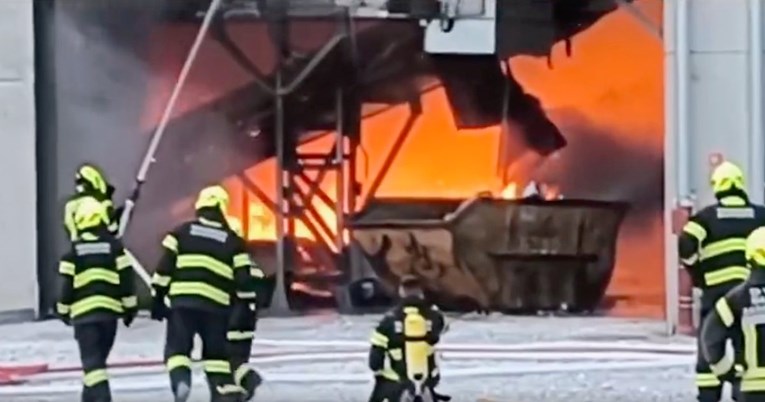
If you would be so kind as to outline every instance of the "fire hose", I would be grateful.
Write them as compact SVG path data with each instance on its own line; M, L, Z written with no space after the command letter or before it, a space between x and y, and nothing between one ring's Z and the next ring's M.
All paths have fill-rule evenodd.
M221 0L212 0L203 20L202 24L191 47L171 93L170 97L164 109L158 125L152 136L146 153L143 159L136 177L134 188L125 203L124 209L119 219L118 237L123 237L125 233L134 208L140 195L140 191L146 180L150 167L155 161L155 154L164 135L179 96L185 84L192 66L197 57L201 45L221 4ZM128 252L129 257L133 260L133 266L139 276L146 285L150 286L150 276L133 254Z

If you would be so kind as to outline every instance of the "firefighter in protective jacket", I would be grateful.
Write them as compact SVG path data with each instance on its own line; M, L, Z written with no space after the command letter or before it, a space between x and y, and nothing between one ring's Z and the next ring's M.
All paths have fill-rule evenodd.
M400 402L447 400L451 398L436 394L434 389L441 378L436 363L435 348L445 328L445 319L436 306L425 299L418 278L407 276L402 279L399 291L402 301L384 316L371 337L371 346L369 354L369 367L375 374L375 386L369 402Z
M243 399L247 401L252 399L258 386L262 383L262 379L258 372L250 368L247 364L250 358L254 334L256 329L258 302L257 297L255 301L237 300L233 302L229 327L227 335L228 345L228 351L234 373L235 384L243 389L245 394ZM257 295L263 283L265 276L263 272L253 260L252 265L249 269L252 277L251 290ZM244 240L244 232L240 221L236 217L230 216L227 219L229 227Z
M72 243L71 248L62 258L59 264L59 272L62 278L62 289L57 308L58 315L66 324L74 326L74 335L79 347L84 372L82 402L107 402L112 400L106 369L106 362L114 343L119 317L127 327L133 322L137 309L137 299L134 293L134 281L131 261L125 253L122 243L111 235L106 226L106 213L101 202L92 197L83 197L72 215L74 227L79 235L77 240Z
M717 203L701 210L690 218L679 237L678 250L680 258L688 271L694 287L702 289L701 308L702 321L714 308L716 301L737 285L747 279L749 271L746 265L745 248L746 238L752 231L765 223L765 207L751 204L746 193L743 174L740 168L732 163L725 161L712 172L711 184ZM699 341L696 369L696 383L698 390L698 402L718 402L721 396L722 384L719 377L712 372L700 349ZM738 374L725 377L737 388L737 380L740 376L740 366L737 364ZM735 334L732 338L735 343L740 343L741 334Z
M120 211L115 210L112 199L115 188L106 181L105 177L99 169L90 164L84 164L78 168L75 177L76 192L67 202L65 206L64 219L65 227L72 241L76 240L78 235L74 223L74 212L76 211L78 203L85 197L90 197L94 198L103 204L108 219L106 224L112 234L116 234L119 226L118 220Z
M739 355L744 356L740 401L749 402L765 402L765 330L765 227L755 230L746 241L746 257L752 272L747 281L737 286L716 302L715 307L705 319L700 336L703 352L713 372L720 376L728 376L734 364L734 356ZM732 356L726 353L726 341L739 331L743 332L743 344L734 344L735 354Z
M203 341L202 359L213 402L238 401L243 397L242 389L235 385L227 348L227 335L231 305L238 303L254 303L255 293L249 288L252 280L250 270L251 264L243 239L229 228L225 214L229 198L227 193L221 186L211 186L201 191L195 205L197 219L184 223L166 235L162 243L164 253L156 270L152 282L154 297L152 308L152 318L158 320L167 319L165 362L170 375L172 391L177 401L186 401L190 393L191 377L191 362L190 357L194 337L197 333Z

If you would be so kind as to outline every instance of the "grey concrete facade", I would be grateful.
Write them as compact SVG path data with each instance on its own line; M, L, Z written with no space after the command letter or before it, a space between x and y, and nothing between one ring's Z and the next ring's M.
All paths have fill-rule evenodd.
M0 168L6 175L5 187L0 196L0 225L3 229L3 235L0 241L0 271L2 275L0 282L0 321L7 317L27 316L37 308L37 292L36 271L37 267L36 176L35 82L34 56L33 2L28 0L5 0L0 2L0 60Z
M765 164L763 160L762 95L762 0L665 0L664 24L666 87L665 211L666 233L665 253L667 268L667 315L671 332L677 320L677 271L679 267L674 236L671 232L671 210L684 202L696 208L714 201L709 186L710 156L716 153L740 165L747 175L751 199L757 202L763 202Z

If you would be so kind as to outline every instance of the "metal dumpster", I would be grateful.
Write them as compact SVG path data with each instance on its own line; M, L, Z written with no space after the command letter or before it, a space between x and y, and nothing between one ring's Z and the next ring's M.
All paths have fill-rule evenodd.
M618 230L627 210L626 203L568 199L558 200L510 200L479 197L465 201L453 200L379 199L372 202L351 221L353 240L359 245L375 274L387 290L392 292L398 279L405 274L413 274L425 280L427 295L444 308L454 310L475 310L523 313L543 310L581 312L595 309L603 297L613 273Z

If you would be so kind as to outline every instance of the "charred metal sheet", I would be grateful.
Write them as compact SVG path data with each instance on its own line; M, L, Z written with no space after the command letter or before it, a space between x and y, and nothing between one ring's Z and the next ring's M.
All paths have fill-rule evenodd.
M459 310L476 308L507 312L521 312L545 310L585 311L595 309L604 295L613 272L617 233L628 207L624 203L581 200L536 201L477 198L461 202L438 200L376 200L352 221L353 238L360 246L378 277L388 289L392 290L400 277L406 274L414 274L424 279L429 296L445 308Z

